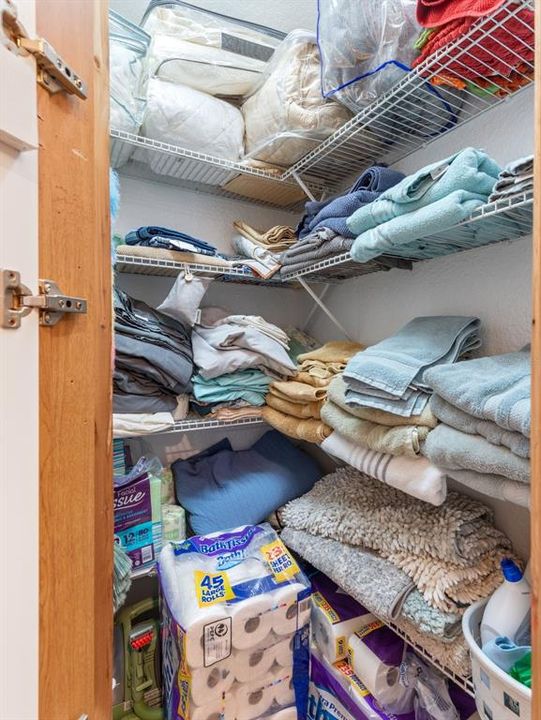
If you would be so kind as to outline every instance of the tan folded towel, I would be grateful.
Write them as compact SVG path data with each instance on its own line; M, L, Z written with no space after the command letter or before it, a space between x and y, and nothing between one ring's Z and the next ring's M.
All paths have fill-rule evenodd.
M266 400L267 405L281 412L298 418L305 419L311 418L320 419L321 408L324 401L305 403L295 403L283 399L270 393L267 393Z
M295 378L294 377L295 381L304 383L312 386L318 388L327 388L327 387L331 381L333 376L328 377L324 378L317 377L307 372L299 372Z
M348 412L355 417L371 421L379 424L393 427L404 425L410 425L423 426L429 428L434 428L437 424L437 420L430 409L428 404L420 415L408 417L404 417L374 408L352 408L347 405L345 399L346 384L341 376L337 376L330 383L328 387L328 399Z
M233 408L222 407L206 416L210 419L215 420L233 421L246 418L254 418L261 417L263 408L254 406L243 406L245 407Z
M429 433L429 428L421 426L403 426L391 427L355 417L328 399L321 410L321 418L342 436L348 439L356 445L361 445L375 451L395 456L401 456L416 457L420 452L421 444Z
M281 251L286 249L296 242L297 238L294 229L288 226L282 225L275 226L266 231L260 231L253 228L243 221L237 220L233 224L236 231L253 242L261 246L274 251Z
M348 362L352 357L365 348L362 344L345 341L331 341L316 350L299 355L297 359L299 364L298 369L320 379L332 379L334 376L343 372Z
M199 263L203 264L228 268L234 266L231 262L220 258L193 253L141 246L120 245L116 249L117 255L124 255L147 258L167 260L178 262Z
M326 397L326 388L317 388L310 385L293 380L291 381L274 381L269 387L269 391L274 395L290 402L303 403L313 402L321 400Z
M290 437L312 443L319 444L332 433L332 429L319 420L313 419L301 419L281 413L273 408L267 406L263 408L262 416L264 420L280 432Z

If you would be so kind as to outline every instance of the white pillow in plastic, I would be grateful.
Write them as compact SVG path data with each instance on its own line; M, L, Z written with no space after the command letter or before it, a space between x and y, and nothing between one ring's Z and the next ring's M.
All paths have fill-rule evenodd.
M137 133L141 124L144 112L145 101L140 95L140 88L142 65L142 57L132 49L112 40L110 41L110 124L113 128L130 132Z
M242 96L248 94L258 80L266 65L263 61L243 56L216 47L201 45L183 40L174 36L163 34L155 34L149 51L148 62L148 73L151 77L155 75L162 79L182 84L212 95L231 96Z
M232 161L238 161L243 149L244 122L241 112L233 105L189 87L154 78L149 81L146 112L141 134L145 137Z
M187 324L191 327L195 324L202 299L212 281L211 279L195 276L190 273L180 273L177 277L174 284L169 293L162 303L158 306L157 310L182 323Z

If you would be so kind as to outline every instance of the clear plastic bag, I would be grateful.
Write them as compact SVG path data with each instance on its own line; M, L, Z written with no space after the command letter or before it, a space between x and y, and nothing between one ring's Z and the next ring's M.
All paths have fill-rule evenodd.
M295 30L287 36L270 61L255 90L244 102L242 108L246 129L246 155L252 159L284 166L289 166L314 147L317 141L322 141L347 121L351 115L345 108L332 100L326 100L321 96L320 75L321 71L319 53L315 36L303 30Z
M404 77L417 53L414 46L421 29L416 20L417 0L318 0L318 42L321 55L322 68L321 81L323 96L336 98L356 113L374 101Z
M405 687L415 690L415 720L460 720L460 715L450 696L446 678L434 668L429 666L410 650L408 650L400 668L400 683Z
M110 44L110 126L115 129L137 134L143 119L145 107L145 94L143 69L145 56L150 42L150 36L145 32L112 10L109 12ZM128 161L133 151L133 147L126 146L121 157L115 161L116 168Z

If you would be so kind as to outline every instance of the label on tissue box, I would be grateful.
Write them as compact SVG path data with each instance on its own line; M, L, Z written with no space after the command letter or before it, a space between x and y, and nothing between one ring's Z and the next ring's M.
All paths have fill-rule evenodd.
M282 582L292 580L300 571L299 567L281 540L278 539L261 547L261 552L269 565L272 572L277 582Z
M199 607L207 607L219 603L234 599L235 595L226 572L213 573L209 573L201 571L194 571L194 578L195 586Z

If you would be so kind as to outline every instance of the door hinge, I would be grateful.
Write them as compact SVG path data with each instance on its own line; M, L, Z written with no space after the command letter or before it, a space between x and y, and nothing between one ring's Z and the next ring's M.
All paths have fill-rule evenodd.
M0 315L3 328L14 329L20 327L22 318L29 314L34 307L39 310L40 324L46 326L55 326L65 313L72 313L87 314L87 301L83 298L64 295L53 280L39 279L39 295L34 295L21 281L19 272L2 268L1 275Z
M56 93L62 91L75 95L84 100L87 96L87 88L86 84L73 69L67 64L46 39L42 38L30 38L18 17L17 8L13 0L0 0L0 12L2 23L2 43L12 52L23 55L30 54L34 56L37 66L37 82L51 93Z

